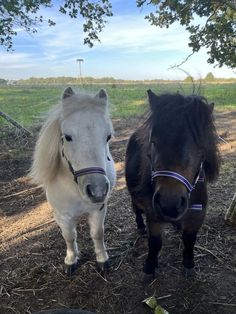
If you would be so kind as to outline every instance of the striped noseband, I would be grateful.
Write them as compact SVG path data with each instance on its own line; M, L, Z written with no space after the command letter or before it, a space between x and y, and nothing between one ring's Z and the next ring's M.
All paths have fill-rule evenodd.
M164 170L156 171L152 171L151 179L153 180L158 177L169 177L174 179L180 182L185 186L189 193L189 197L190 199L191 193L194 189L196 184L199 182L204 182L204 178L202 174L203 162L201 162L199 171L197 176L193 184L190 183L185 177L178 173L172 171ZM195 210L202 210L202 204L193 204L190 208L190 209Z

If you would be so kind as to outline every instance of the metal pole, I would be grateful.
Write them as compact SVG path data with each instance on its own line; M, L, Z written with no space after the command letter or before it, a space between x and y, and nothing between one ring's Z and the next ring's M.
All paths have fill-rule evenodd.
M85 61L83 60L85 59L79 58L75 60L79 63L79 71L80 83L82 86L82 76L81 63Z

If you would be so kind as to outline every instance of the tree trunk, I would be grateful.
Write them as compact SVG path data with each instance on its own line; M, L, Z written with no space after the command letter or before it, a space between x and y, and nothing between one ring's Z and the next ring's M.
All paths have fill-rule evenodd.
M232 201L225 215L225 220L229 221L231 223L236 225L236 191L233 197Z

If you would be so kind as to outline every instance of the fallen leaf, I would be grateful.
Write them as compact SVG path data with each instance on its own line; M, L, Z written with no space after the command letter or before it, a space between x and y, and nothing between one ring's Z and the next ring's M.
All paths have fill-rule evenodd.
M154 310L157 306L157 302L155 296L152 296L148 298L144 300L143 299L143 303L144 303L149 307Z
M158 304L155 308L154 314L169 314L169 312L167 311L159 305Z

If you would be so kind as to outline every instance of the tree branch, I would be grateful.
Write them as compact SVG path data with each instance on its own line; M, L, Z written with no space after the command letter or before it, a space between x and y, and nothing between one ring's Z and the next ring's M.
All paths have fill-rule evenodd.
M188 59L196 52L194 51L188 55L181 63L177 64L174 65L169 67L168 70L178 68L188 61Z

